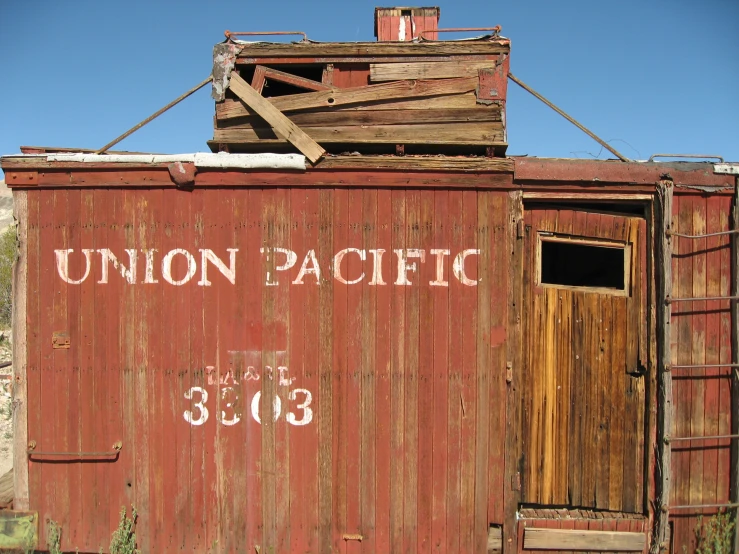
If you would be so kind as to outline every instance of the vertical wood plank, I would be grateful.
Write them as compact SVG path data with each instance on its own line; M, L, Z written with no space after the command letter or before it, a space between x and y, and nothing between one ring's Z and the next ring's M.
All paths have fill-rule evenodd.
M432 255L427 262L432 271L427 273L433 275L424 285L429 286L433 301L433 332L432 342L428 346L433 352L432 394L433 398L431 418L432 424L432 471L431 534L431 547L435 549L447 548L447 520L449 507L447 503L449 466L448 459L449 398L450 382L452 377L449 353L449 321L451 317L449 299L449 281L453 278L450 271L450 255L442 255L443 271L441 280L447 282L446 286L432 284L436 281L436 256ZM449 191L434 191L433 196L433 244L430 248L449 248L451 241L449 227L450 219L448 209Z
M376 541L375 548L378 553L391 551L391 528L394 524L391 519L392 501L392 488L396 484L392 458L392 429L393 423L392 384L394 378L392 371L392 343L394 339L392 332L391 312L394 293L389 265L392 259L393 233L392 192L386 188L377 191L376 206L377 210L375 244L371 247L378 250L376 255L383 260L377 279L383 284L376 284L376 319L375 364L377 377L375 393L376 457L375 477L376 481Z
M418 240L412 241L425 252L426 259L416 261L417 271L410 279L418 290L419 300L418 367L417 392L418 425L423 427L417 431L418 441L418 462L417 471L418 495L417 499L418 513L418 549L425 552L432 547L433 491L433 432L434 410L433 399L434 385L434 323L438 314L434 314L433 291L429 284L432 264L430 252L434 245L434 192L429 190L420 191L419 226Z
M477 192L477 204L476 247L479 251L477 267L477 277L478 283L475 287L477 299L476 392L477 396L476 404L475 503L475 519L474 542L476 551L482 551L486 549L489 525L488 512L488 477L490 449L489 440L491 409L491 386L497 381L493 375L502 370L494 364L490 345L492 321L491 308L492 297L491 288L500 281L493 269L493 253L494 230L493 214L502 212L499 203L494 203L492 194L485 192Z
M336 428L333 424L335 400L334 394L339 395L341 392L334 379L338 370L334 365L334 331L333 308L335 304L333 296L334 290L330 275L326 275L321 280L319 287L318 329L319 333L318 360L318 373L319 385L317 398L319 451L318 456L318 471L319 519L320 530L318 551L329 551L333 544L334 527L339 523L334 517L334 508L338 492L333 486L339 484L333 481L334 471L337 461L333 456L337 452L334 449ZM322 190L318 192L318 246L317 255L320 267L330 267L333 251L334 240L333 235L337 230L334 219L334 213L336 192L332 190Z
M13 397L15 403L13 427L14 444L27 445L29 438L29 410L28 406L29 390L35 388L29 385L30 373L28 364L37 362L31 348L33 342L29 341L27 325L28 320L34 321L37 311L29 311L29 293L33 294L37 291L29 287L29 262L38 268L37 252L29 247L37 248L37 213L33 199L29 211L28 191L14 191L13 197L14 216L17 222L16 228L18 244L17 258L14 263L12 276L14 296L12 307L13 349L13 376L14 380ZM30 510L29 487L29 461L25 448L14 448L13 453L14 481L13 486L14 508L18 510ZM29 223L31 216L35 228L29 229ZM35 285L37 270L33 271L34 282L30 286ZM32 260L28 256L35 256Z
M346 286L340 286L334 282L333 291L333 368L334 372L333 401L333 467L332 484L334 496L333 501L333 549L337 552L346 552L346 542L342 540L342 534L347 531L348 520L347 507L347 471L348 441L355 439L348 434L347 398L349 373L348 358L348 336L347 332L348 310L348 292ZM333 253L346 248L349 238L349 198L348 191L344 189L336 189L334 193L334 216Z
M391 451L391 473L392 484L390 492L390 529L391 551L402 551L405 533L404 508L404 491L406 487L404 466L405 460L405 418L406 356L406 286L399 291L393 290L391 296ZM406 245L406 194L404 190L392 189L391 196L392 245L394 249L404 249ZM394 262L397 256L395 252L388 252ZM393 272L390 272L388 283L393 283Z
M364 276L361 282L361 330L360 415L361 419L360 470L360 526L365 537L360 546L362 552L372 553L376 552L377 520L377 458L376 439L377 433L376 410L376 394L379 378L376 354L377 322L377 286L371 284L370 260L372 256L368 250L378 245L378 207L376 190L362 190L361 197L362 216L360 220L362 235L362 248L367 259L360 265Z
M419 374L420 306L418 273L412 274L409 280L412 284L407 286L406 294L405 339L405 370L406 384L404 388L404 487L403 491L404 521L404 550L411 551L418 551L418 493L419 441L418 415ZM412 248L420 244L421 208L420 190L408 190L406 194L405 217L405 228L406 244ZM416 263L420 268L420 258Z
M462 333L462 355L461 359L462 389L460 401L462 405L461 432L461 499L460 522L460 551L467 552L475 550L475 482L477 394L477 329L478 323L476 287L466 286L457 281L452 284L458 290L459 300L458 308L462 313L461 329ZM477 193L472 191L463 191L462 196L462 241L466 248L476 248L478 219L477 208ZM470 275L475 268L469 267Z

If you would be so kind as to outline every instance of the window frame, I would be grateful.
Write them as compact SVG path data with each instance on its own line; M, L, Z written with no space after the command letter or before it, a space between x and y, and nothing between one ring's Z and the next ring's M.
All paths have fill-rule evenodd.
M538 287L563 289L587 293L607 294L612 296L631 297L632 269L632 245L628 242L601 238L570 235L538 230L537 237L535 267L536 267L535 284ZM622 250L624 258L624 285L623 289L604 287L568 285L542 282L542 248L544 242L552 242L572 244L617 250Z

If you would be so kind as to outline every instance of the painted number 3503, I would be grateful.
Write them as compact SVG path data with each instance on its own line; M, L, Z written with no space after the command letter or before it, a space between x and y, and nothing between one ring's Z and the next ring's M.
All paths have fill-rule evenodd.
M204 388L195 386L185 391L184 398L193 402L191 410L185 410L183 414L184 420L194 426L198 426L203 424L209 419L210 411L206 405L210 396ZM312 421L313 411L310 406L312 401L312 393L306 389L299 388L289 391L288 400L296 402L295 409L298 413L288 410L285 417L288 423L297 426L307 425ZM238 391L232 387L225 387L220 390L221 397L219 404L220 410L216 409L216 418L222 424L228 426L236 425L242 418L242 414L238 408L240 399ZM261 424L260 414L261 390L254 394L250 406L251 414L255 421ZM277 421L282 413L282 402L279 396L274 395L272 405L272 415L273 421Z

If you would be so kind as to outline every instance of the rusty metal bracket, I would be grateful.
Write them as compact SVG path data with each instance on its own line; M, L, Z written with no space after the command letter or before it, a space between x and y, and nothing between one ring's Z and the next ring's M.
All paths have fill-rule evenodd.
M118 441L112 445L111 451L97 452L81 451L83 452L63 452L41 451L36 451L37 444L35 440L31 440L28 444L27 453L28 457L35 456L54 456L80 458L99 457L117 457L122 449L122 441Z
M223 33L229 41L234 36L263 36L286 35L300 35L303 37L302 42L307 42L308 38L305 32L299 31L287 31L265 32L232 32L227 30Z
M494 27L478 28L450 28L430 29L419 32L419 37L424 40L432 40L425 37L424 36L425 33L455 32L482 32L493 31L493 37L498 37L502 29L501 25L498 25Z
M52 345L53 349L69 349L71 344L71 340L68 333L59 331L53 333L52 338Z
M720 156L715 155L693 154L668 154L660 153L658 154L653 154L648 160L648 162L653 162L655 158L689 158L712 159L716 159L720 161L720 163L724 163L724 158Z

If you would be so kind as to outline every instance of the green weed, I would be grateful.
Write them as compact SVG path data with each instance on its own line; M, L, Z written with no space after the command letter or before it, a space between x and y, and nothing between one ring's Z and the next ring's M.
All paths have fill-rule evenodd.
M733 540L735 523L732 511L722 511L712 516L705 523L702 517L698 517L698 523L695 528L696 546L696 554L729 554L733 552Z

